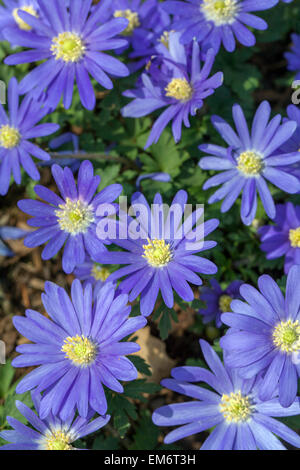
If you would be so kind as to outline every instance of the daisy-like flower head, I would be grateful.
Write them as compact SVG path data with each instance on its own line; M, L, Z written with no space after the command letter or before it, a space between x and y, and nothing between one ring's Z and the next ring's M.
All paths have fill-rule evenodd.
M285 53L285 57L288 63L287 68L289 71L296 72L295 80L299 80L300 78L300 49L299 51L300 45L300 35L295 33L291 35L292 44L291 51L292 52L287 52Z
M184 43L189 43L195 38L204 48L213 47L216 53L218 52L222 43L227 51L231 52L235 50L237 40L242 44L248 47L253 46L256 41L254 34L246 27L248 26L260 30L265 30L268 26L264 20L252 14L255 11L261 11L269 9L278 3L278 0L261 0L258 2L250 0L200 0L170 1L168 0L164 2L163 8L169 13L175 15L179 19L174 21L173 28L178 31L182 31L181 41Z
M292 152L282 153L281 146L290 139L297 127L297 123L289 120L281 125L281 116L277 115L269 121L271 110L269 103L265 101L259 106L255 115L250 133L243 111L238 104L233 106L233 117L237 132L233 130L231 126L221 118L217 116L212 116L212 122L215 128L230 147L226 148L211 144L202 144L199 149L209 155L200 160L199 165L202 169L221 171L221 173L208 179L202 189L206 189L222 185L209 199L210 204L224 199L221 208L221 212L228 212L242 191L241 217L244 224L250 225L255 217L257 206L257 190L267 214L272 220L276 216L276 210L275 205L266 181L267 180L275 186L288 193L297 193L300 189L300 180L292 174L292 165L300 161L300 152Z
M34 190L38 196L46 201L46 203L35 200L22 200L18 202L18 207L24 212L34 217L27 222L31 227L40 227L39 229L27 235L24 242L27 247L34 247L48 242L42 253L42 259L47 260L56 255L65 244L62 260L63 271L70 273L74 270L75 266L83 263L87 253L95 260L95 254L99 259L100 253L107 251L102 241L96 236L96 227L101 217L97 216L97 209L99 205L113 202L121 194L122 186L118 184L114 184L107 187L99 193L95 195L100 180L100 176L94 176L92 163L86 160L81 164L78 174L78 181L77 186L72 171L67 167L63 169L55 164L51 167L52 174L61 193L61 197L44 186L37 185Z
M277 205L276 210L275 225L267 225L259 228L259 234L261 238L261 250L266 252L267 259L273 259L285 256L285 273L287 274L293 265L300 265L300 206L295 206L290 202L283 205Z
M300 444L300 437L285 425L273 418L287 416L298 415L300 410L299 398L296 398L289 408L284 408L279 404L278 399L272 397L270 400L260 400L259 395L262 380L258 377L248 380L240 378L237 372L223 365L218 356L209 344L201 339L200 344L206 361L211 371L203 368L190 366L178 367L172 370L172 379L166 379L162 381L162 386L193 399L193 401L168 405L157 409L153 414L153 422L159 426L181 426L167 434L164 442L169 444L185 437L196 434L214 427L214 429L202 445L201 450L281 450L286 449L276 436L298 448ZM194 385L198 382L203 382L211 387L214 391Z
M201 70L200 65L200 51L198 43L193 42L192 60L189 60L189 49L179 43L180 33L170 33L170 49L165 48L165 56L160 56L148 69L148 73L142 74L141 80L138 84L138 88L124 93L127 97L135 99L121 110L124 117L138 117L145 116L158 109L167 107L154 123L145 148L158 141L161 134L165 127L172 121L172 132L176 142L180 141L183 122L186 127L190 126L188 118L190 114L194 116L197 110L203 106L203 100L214 93L215 89L221 86L223 81L223 74L219 72L209 78L214 61L215 55L212 49L207 52L206 59Z
M132 301L140 295L140 305L141 313L146 316L150 315L154 308L157 297L160 290L164 303L170 308L174 306L173 289L185 301L192 301L195 295L188 283L201 286L202 282L197 273L214 274L218 271L216 265L203 257L196 256L196 254L216 246L216 242L203 240L220 224L216 218L203 222L203 208L198 209L182 221L185 205L187 201L187 193L181 189L175 196L170 207L165 212L162 196L158 194L154 197L152 209L141 193L135 193L132 198L132 207L137 208L136 218L132 219L125 214L119 222L119 235L126 227L127 235L115 237L111 242L127 250L127 252L110 252L103 255L101 263L128 265L112 273L108 280L113 281L126 276L119 286L120 291L130 293L128 300ZM195 233L194 229L197 224L196 230L203 238L200 244L191 240Z
M21 183L21 166L32 179L38 180L40 176L32 157L42 160L50 160L50 156L44 151L30 141L32 138L47 136L55 132L59 129L58 125L53 123L49 123L37 125L40 120L46 116L48 112L46 107L42 107L41 104L27 96L23 99L21 104L19 104L19 91L17 79L13 78L9 81L8 90L8 114L0 103L0 195L6 195L9 189L11 174L12 174L17 185Z
M72 443L79 439L97 431L106 425L110 419L110 415L104 416L100 416L90 422L93 417L94 411L89 412L85 419L79 416L75 418L74 413L66 420L62 420L51 413L43 419L40 419L34 411L20 401L16 401L16 406L20 413L25 417L32 428L26 426L13 417L7 416L7 422L14 429L0 432L0 437L9 442L11 444L6 444L0 448L2 450L77 450L81 450L72 446ZM40 410L41 395L36 392L32 392L31 396L38 415Z
M45 286L45 292L42 296L43 303L50 319L32 310L26 311L26 317L14 317L14 324L18 331L34 343L18 346L16 350L22 354L13 361L14 367L40 366L29 374L17 385L17 393L35 389L40 392L44 392L41 400L39 414L43 420L50 412L64 420L77 410L80 416L86 418L90 408L101 415L106 414L107 406L103 385L118 393L123 393L123 388L119 381L130 381L137 378L137 370L125 356L139 350L139 344L120 341L146 325L146 320L141 316L128 319L131 308L127 305L129 297L125 294L116 296L114 286L109 282L99 292L94 300L92 286L89 282L84 289L78 279L72 283L71 298L67 295L66 291L55 284L47 282Z
M214 320L218 328L222 326L222 323L220 317L222 313L230 311L230 305L233 299L240 298L239 291L240 286L242 285L242 281L233 281L224 291L220 285L214 278L210 280L211 287L205 287L200 290L200 300L206 302L206 308L199 309L199 314L203 315L203 323L208 323Z
M286 288L286 297L284 298L280 289L272 278L267 275L261 276L258 281L259 291L245 283L240 289L240 293L245 301L235 300L231 303L232 313L224 313L221 317L222 322L232 327L229 331L221 340L220 344L225 349L226 355L225 360L229 367L238 368L240 375L245 378L251 378L260 373L264 374L259 396L263 400L269 400L279 387L279 401L282 406L289 407L293 402L297 394L297 387L299 371L300 341L300 266L293 266L289 271Z
M46 89L47 104L51 107L56 108L62 95L65 108L70 108L72 100L74 81L76 79L81 102L88 109L93 109L95 105L95 95L89 74L100 84L105 88L112 89L114 85L107 74L111 74L116 77L128 76L128 68L115 58L102 52L122 47L127 43L124 39L114 39L114 37L123 31L127 26L128 21L123 18L117 18L100 25L103 11L106 7L108 0L102 1L92 10L92 0L83 0L71 2L69 8L65 2L42 0L37 0L43 17L37 18L23 11L19 11L19 16L32 27L34 31L13 31L9 28L5 32L5 37L12 42L21 46L31 48L31 50L15 54L6 58L5 63L9 65L45 61L29 73L20 83L20 92L24 94L32 90L38 95Z

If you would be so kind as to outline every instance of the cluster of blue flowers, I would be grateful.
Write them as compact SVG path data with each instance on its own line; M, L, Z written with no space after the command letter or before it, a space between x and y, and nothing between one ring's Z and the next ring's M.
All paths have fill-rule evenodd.
M219 219L202 220L203 210L197 208L183 224L184 207L189 195L181 189L177 192L163 222L157 218L143 194L136 191L131 201L144 209L117 222L117 228L128 221L126 236L103 240L97 235L97 227L105 217L96 210L101 205L109 205L119 212L117 201L123 189L120 184L112 184L97 192L100 180L87 156L80 165L72 159L63 165L30 140L55 133L60 126L50 123L37 124L57 108L61 100L66 109L71 107L75 86L83 107L91 111L97 103L91 77L104 88L111 89L115 79L143 69L134 88L123 95L131 100L121 111L123 117L137 118L162 109L152 128L145 147L157 143L165 127L171 122L175 143L181 140L182 126L190 127L189 120L223 82L223 72L211 73L220 48L233 53L238 42L247 47L255 45L255 36L248 28L263 30L268 27L267 22L252 13L274 8L280 0L188 0L159 2L155 0L102 0L95 5L91 0L4 0L0 12L1 38L26 49L5 58L6 65L35 64L19 84L13 77L8 85L8 114L0 104L0 195L7 195L12 175L17 184L21 184L21 166L34 181L40 179L34 157L50 167L58 192L41 185L34 186L37 199L20 200L17 206L30 217L27 224L35 229L27 233L0 229L0 249L6 255L12 255L1 239L25 236L24 244L31 248L43 245L42 260L49 260L61 252L63 272L76 276L69 293L54 283L47 282L42 299L47 316L32 310L14 318L14 327L31 342L17 346L18 357L13 360L13 367L36 367L17 384L17 393L30 391L37 414L20 402L16 406L33 427L26 427L15 419L7 418L12 430L0 432L0 436L8 442L2 449L25 449L68 450L76 440L103 427L109 420L105 388L122 394L123 382L137 379L137 369L126 356L139 350L139 346L127 338L147 324L147 317L154 311L159 292L167 308L174 307L174 293L187 302L193 301L195 293L190 284L199 286L203 283L199 274L215 275L218 267L200 254L215 247L217 243L206 238L218 227ZM181 426L167 434L165 443L215 427L201 448L221 450L284 449L281 439L300 449L300 437L276 418L300 414L300 404L297 392L300 346L300 208L290 203L275 206L268 183L289 194L300 193L300 111L291 104L284 119L279 115L271 118L271 106L265 101L257 108L250 131L240 104L233 105L234 130L221 116L212 116L212 124L225 142L223 147L210 142L198 147L205 154L198 163L201 169L221 172L206 180L203 189L220 186L209 200L210 204L223 200L221 212L228 212L242 192L241 219L246 226L252 224L257 213L258 194L267 215L275 224L260 227L261 248L271 260L285 255L286 297L271 276L263 275L258 280L259 290L237 279L224 290L215 279L201 292L207 308L199 310L205 322L216 321L217 326L226 325L230 327L221 340L224 357L224 366L211 346L201 340L202 351L210 370L198 367L177 367L161 385L194 400L158 408L152 419L157 426ZM295 50L287 55L290 70L300 71L299 36L294 35ZM188 248L189 235L200 226L205 240L201 247ZM69 133L52 140L52 149L72 139L77 154L79 142ZM138 299L141 315L131 317L128 303ZM176 205L177 230L171 233L166 229ZM114 51L117 56L128 50L129 66L106 51ZM147 177L169 182L169 175L155 172ZM157 193L152 204L163 209L163 197ZM132 230L133 220L143 236L135 237ZM111 273L106 265L125 265ZM210 389L195 384L205 382ZM181 228L185 235L178 239Z

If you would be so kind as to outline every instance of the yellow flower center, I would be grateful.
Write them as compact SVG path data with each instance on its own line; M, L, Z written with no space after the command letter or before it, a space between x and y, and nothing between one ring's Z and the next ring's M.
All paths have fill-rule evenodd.
M171 31L164 31L163 33L158 40L160 42L165 45L166 48L169 49L169 45L170 33L175 31L173 30Z
M274 345L278 347L281 351L285 352L290 353L296 352L300 350L300 325L298 321L293 322L290 318L289 320L279 323L275 328L273 332L273 341Z
M51 49L56 60L61 59L65 62L77 62L85 55L86 47L83 41L79 35L75 33L69 32L64 32L53 38L52 42Z
M258 154L252 151L245 151L239 155L237 162L238 163L237 167L239 171L241 171L244 175L249 176L255 176L259 175L263 167L263 164L262 157Z
M76 366L80 366L85 367L89 365L94 361L97 354L97 348L96 344L86 337L82 335L82 336L77 335L73 337L67 337L64 341L64 343L61 349L65 354L65 357L73 362Z
M191 98L193 91L193 90L191 86L186 79L174 78L168 85L165 89L166 93L166 96L169 97L174 98L180 101L187 101Z
M223 313L227 312L231 312L231 306L232 298L228 295L223 294L225 295L221 295L219 299L219 308Z
M170 262L172 258L172 251L170 245L164 241L166 240L160 240L156 239L152 240L148 239L148 244L143 246L144 252L143 256L148 262L151 266L157 268L166 266Z
M203 0L201 7L200 7L204 15L208 21L213 21L217 27L226 24L232 24L236 17L239 10L238 0Z
M60 430L56 430L58 431L52 431L52 432L46 439L46 450L71 450L74 448L73 447L69 445L70 440L70 436L66 433Z
M295 229L290 229L289 234L289 239L292 247L295 248L300 248L300 227L299 227Z
M102 267L96 263L92 266L91 275L95 280L104 282L109 277L110 273L108 269L103 267Z
M117 18L123 18L127 19L129 23L127 27L122 33L122 35L127 36L128 36L132 35L133 31L140 26L140 23L138 13L135 12L129 9L124 9L126 10L116 10L114 13L114 17Z
M234 393L233 392L228 395L223 393L220 405L220 410L224 417L226 421L230 423L235 422L235 423L248 420L252 413L252 407L250 399L248 396L243 396L240 391Z
M25 22L25 21L20 18L19 13L20 10L28 13L37 18L38 18L38 14L36 10L30 5L26 6L24 6L19 8L15 8L12 12L14 18L17 24L21 30L30 31L32 30L32 27Z
M80 200L73 201L67 198L65 204L59 205L59 210L55 210L55 214L58 218L58 222L62 230L74 235L80 233L85 233L87 229L94 220L94 216L93 209Z
M11 127L8 125L3 125L0 129L0 146L5 147L3 148L10 149L16 147L19 143L21 136L19 132L16 128Z

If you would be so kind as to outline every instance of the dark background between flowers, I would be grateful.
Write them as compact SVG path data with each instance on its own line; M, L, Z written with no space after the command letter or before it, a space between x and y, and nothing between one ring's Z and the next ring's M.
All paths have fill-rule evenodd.
M214 71L223 70L225 84L211 97L207 99L204 106L191 122L191 129L184 129L181 144L175 145L169 129L165 130L158 144L152 146L147 151L143 150L151 125L153 116L140 119L123 119L119 110L129 101L121 95L123 91L133 86L138 74L114 82L114 90L106 91L94 82L97 93L97 104L93 113L83 109L76 93L71 109L66 111L62 105L44 120L60 124L62 132L70 131L80 136L80 148L89 154L100 154L101 158L92 158L96 173L102 177L100 188L112 183L121 183L128 200L136 188L135 183L138 175L155 172L167 172L171 177L169 184L147 180L142 182L142 191L150 202L156 192L161 192L168 203L179 189L185 189L189 195L189 204L205 204L205 219L218 217L222 223L211 238L218 241L218 245L209 255L219 268L216 277L224 288L235 278L256 285L259 274L268 273L284 287L283 259L268 261L260 250L257 227L266 221L264 211L260 204L255 222L250 228L242 224L239 217L240 201L236 203L230 212L220 217L219 205L208 206L207 202L211 191L202 191L203 182L210 176L197 166L201 155L198 146L206 141L223 144L210 122L211 115L216 114L231 122L231 108L234 103L240 103L249 119L260 102L265 99L270 102L274 113L285 113L286 108L291 102L293 75L286 70L286 63L283 54L289 49L291 32L300 33L300 0L295 0L291 5L280 4L275 8L259 14L270 24L266 32L256 32L257 44L252 48L239 48L233 53L219 52ZM204 326L196 310L203 306L197 291L197 299L190 303L178 300L173 311L161 307L158 301L155 312L149 319L149 326L134 336L141 346L138 356L131 356L140 373L139 380L126 384L123 396L108 392L111 421L104 429L75 445L82 448L112 450L199 449L205 433L190 437L170 446L163 445L163 431L152 424L151 412L159 406L185 400L179 395L161 388L158 384L163 377L168 377L172 367L184 364L205 366L201 356L198 340L204 338L214 344L216 351L220 353L219 340L225 330L215 328L213 324ZM31 406L30 394L16 395L14 390L17 382L28 370L19 369L15 371L10 364L10 359L16 356L15 347L25 342L12 325L12 315L23 315L27 307L44 313L41 298L45 280L51 280L68 289L74 276L62 273L60 256L46 262L40 260L41 248L27 249L20 240L9 244L16 254L13 258L0 258L0 338L6 345L8 359L6 365L0 367L0 430L7 429L6 415L13 416L25 422L14 405L16 398ZM22 186L12 185L7 196L0 198L0 225L10 225L26 229L26 216L17 209L17 201L25 197L35 198L34 183L24 173ZM7 67L1 62L11 52L8 43L0 42L0 79L7 83L11 77L22 78L31 66L25 65ZM289 200L300 205L300 196L291 196L273 188L272 193L277 203ZM48 167L41 170L41 183L55 189ZM295 430L300 432L300 416L284 419ZM47 139L37 139L40 146L49 151ZM138 306L133 305L133 314L137 313ZM203 281L208 284L209 275ZM67 145L63 150L72 150ZM5 443L0 439L0 446Z

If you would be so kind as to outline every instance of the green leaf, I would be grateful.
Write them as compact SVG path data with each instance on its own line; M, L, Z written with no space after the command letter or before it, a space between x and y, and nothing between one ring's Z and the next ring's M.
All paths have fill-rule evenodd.
M105 451L112 450L119 450L120 448L119 443L119 439L115 437L111 436L106 437L102 435L99 435L95 440L92 447L92 450L107 450Z
M124 395L128 397L146 402L147 401L143 395L141 395L145 393L149 394L153 394L156 393L161 390L161 386L157 384L151 382L147 382L146 379L139 379L125 385L124 390Z
M160 431L158 427L154 425L151 418L151 414L149 410L144 410L142 416L136 429L133 437L134 441L133 445L129 446L130 450L150 450L155 449L158 443L158 438Z
M144 359L139 356L135 355L131 355L133 356L128 357L133 364L140 373L147 376L151 376L152 375L151 368Z
M9 391L15 372L15 369L11 366L11 361L7 361L7 363L3 365L0 365L0 398L4 399L7 395Z

